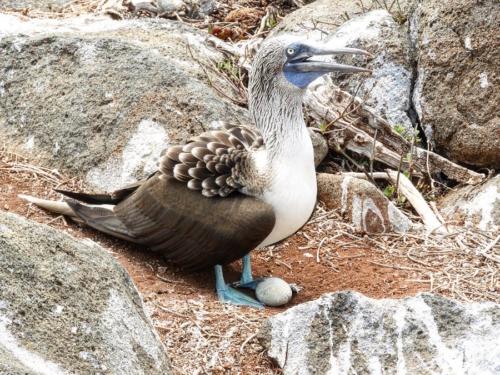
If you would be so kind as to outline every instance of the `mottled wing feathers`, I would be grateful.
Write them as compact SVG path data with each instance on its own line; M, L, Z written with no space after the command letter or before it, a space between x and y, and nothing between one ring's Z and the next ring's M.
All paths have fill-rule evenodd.
M257 130L242 126L226 125L219 130L211 130L191 139L187 144L169 147L164 154L160 162L160 171L166 176L170 176L179 181L185 183L190 190L199 191L206 197L212 197L217 196L226 197L234 191L242 188L244 183L242 177L247 159L249 150L255 150L263 147L263 139Z
M146 246L155 251L160 252L170 261L184 268L197 269L220 264L224 265L242 257L264 241L275 226L275 215L272 206L256 198L244 195L238 192L224 198L207 199L196 191L186 188L186 184L170 176L165 176L157 173L146 180L136 189L115 206L105 205L89 205L70 198L65 200L76 215L91 227L116 237ZM100 199L100 195L84 195L87 200Z

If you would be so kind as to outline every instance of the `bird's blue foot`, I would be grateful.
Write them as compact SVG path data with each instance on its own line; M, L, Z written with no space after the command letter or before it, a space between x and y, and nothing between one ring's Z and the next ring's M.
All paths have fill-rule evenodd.
M216 282L216 287L219 300L223 303L229 303L242 306L247 306L260 309L264 307L264 305L253 298L239 291L228 284L225 283L223 276L222 266L216 264L215 268Z
M258 278L260 279L255 279L251 281L243 283L241 282L243 281L238 281L231 284L233 287L238 288L242 288L256 290L258 284L264 280L266 280L263 278Z
M241 292L234 288L229 285L225 285L225 287L221 289L217 289L218 299L223 303L228 303L241 306L247 306L260 309L264 308L264 305L253 298Z
M251 268L251 264L250 255L248 254L242 258L243 263L243 267L240 281L232 284L235 288L243 288L255 290L257 286L260 282L264 280L263 278L253 279Z

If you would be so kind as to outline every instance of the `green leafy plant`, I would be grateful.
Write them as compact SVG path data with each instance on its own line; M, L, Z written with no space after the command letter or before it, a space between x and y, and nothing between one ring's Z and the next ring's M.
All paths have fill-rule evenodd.
M227 74L228 75L232 78L238 78L239 76L239 71L238 67L234 64L234 62L228 59L224 59L223 61L217 62L217 69L222 72Z
M393 130L397 133L402 136L404 136L406 132L406 128L401 124L396 124L395 126L394 124Z
M321 132L321 133L325 133L328 129L328 124L324 123L320 123L318 127Z
M387 185L383 191L383 194L389 199L391 199L393 196L395 192L395 187L392 185Z
M396 124L393 128L393 129L396 133L400 135L407 141L411 143L415 142L415 144L420 144L421 142L421 138L420 138L417 130L412 131L407 129L404 125L400 124Z
M412 159L412 155L409 151L402 160L407 163L411 163ZM402 173L407 173L406 171Z
M273 15L269 17L268 18L266 21L266 27L269 31L270 30L277 26L278 22L277 17Z

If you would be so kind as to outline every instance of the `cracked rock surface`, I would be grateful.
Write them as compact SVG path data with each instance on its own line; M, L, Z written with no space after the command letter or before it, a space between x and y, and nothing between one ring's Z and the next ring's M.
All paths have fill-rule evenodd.
M500 165L500 118L498 114L498 105L500 98L498 87L500 72L500 50L498 46L498 26L500 22L500 2L493 0L482 1L468 0L447 0L443 1L418 1L414 10L410 16L410 35L414 50L417 67L417 73L413 101L423 130L438 152L456 161L476 166L483 166L498 169Z

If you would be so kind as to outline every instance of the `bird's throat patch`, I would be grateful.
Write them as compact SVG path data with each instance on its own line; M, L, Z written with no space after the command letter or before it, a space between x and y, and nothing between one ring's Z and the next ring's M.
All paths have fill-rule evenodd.
M289 82L302 89L306 88L308 85L316 79L325 74L324 72L298 72L288 71L287 72L285 68L284 74L286 78Z

